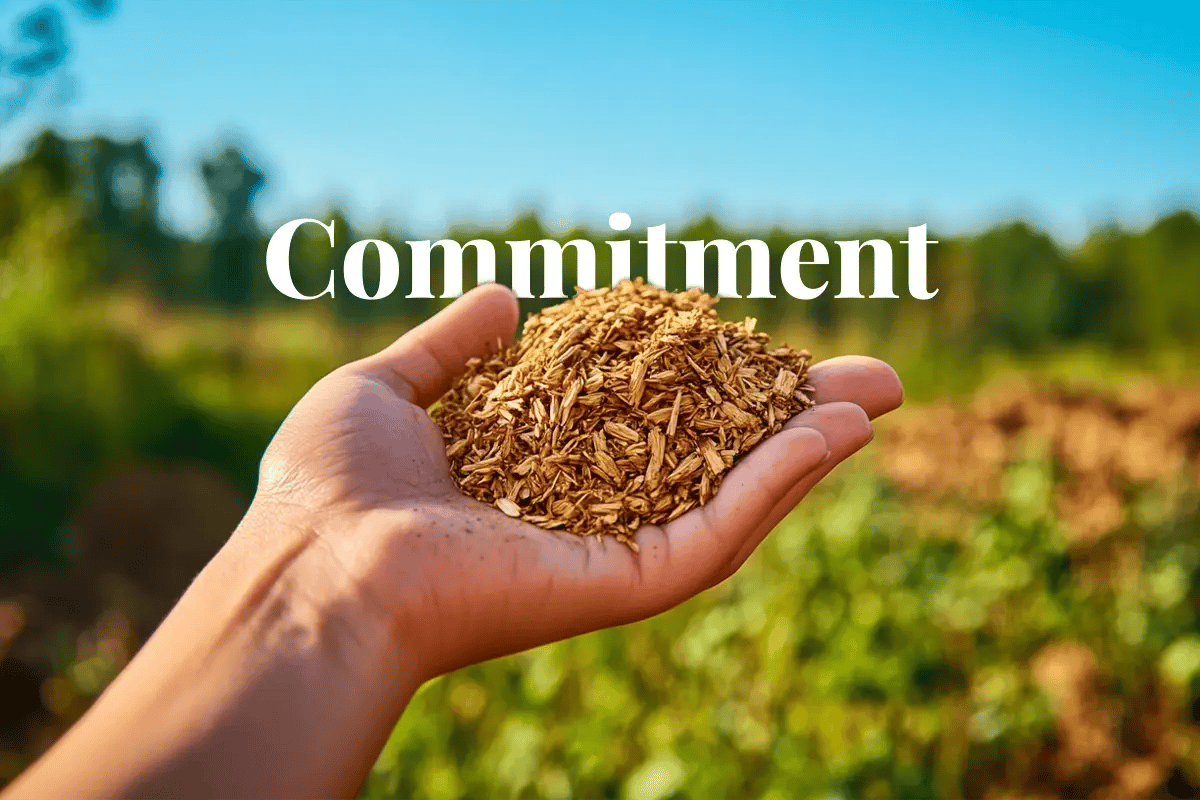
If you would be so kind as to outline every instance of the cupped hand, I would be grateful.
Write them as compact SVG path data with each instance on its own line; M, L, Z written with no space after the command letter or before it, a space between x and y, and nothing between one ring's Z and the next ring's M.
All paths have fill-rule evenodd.
M318 549L340 581L349 581L365 606L361 612L385 616L423 680L461 666L600 628L631 622L659 613L732 575L768 534L820 479L872 439L871 419L901 405L902 389L895 372L880 360L843 356L814 365L809 373L818 404L790 420L780 432L762 442L729 472L713 500L663 526L645 526L635 534L639 553L615 541L541 529L460 494L452 481L441 432L426 412L472 358L511 340L519 319L514 295L498 284L473 290L378 354L344 366L318 382L294 408L264 455L255 507L262 513L299 515L308 533L308 547Z

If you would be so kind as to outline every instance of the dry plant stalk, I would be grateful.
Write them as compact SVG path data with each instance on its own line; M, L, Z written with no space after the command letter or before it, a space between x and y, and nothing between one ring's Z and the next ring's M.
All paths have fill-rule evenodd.
M716 299L695 289L677 294L650 287L640 280L594 291L580 291L573 299L529 317L520 340L488 359L474 359L432 413L444 433L452 474L463 493L543 528L563 528L581 536L610 534L636 550L630 535L643 524L663 524L710 500L735 461L813 402L807 374L810 352L768 347L768 335L755 331L755 319L723 323L713 309Z

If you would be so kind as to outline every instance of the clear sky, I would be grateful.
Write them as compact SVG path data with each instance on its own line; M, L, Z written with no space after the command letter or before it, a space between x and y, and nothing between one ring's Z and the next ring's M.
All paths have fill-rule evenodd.
M539 207L552 227L602 227L611 211L630 211L635 227L681 221L709 210L734 223L846 228L865 223L898 228L927 222L938 231L971 231L1019 215L1073 243L1098 221L1143 225L1168 208L1200 208L1200 14L1196 4L1147 2L667 3L467 4L120 0L112 17L92 23L65 0L54 0L67 18L72 51L67 68L79 81L75 100L58 107L43 98L0 130L0 161L17 157L31 133L49 124L67 133L149 134L164 170L163 215L182 230L203 231L208 212L195 162L227 139L241 143L269 175L257 207L267 225L318 214L337 201L361 224L390 219L409 231L435 233L451 222L503 223L524 209ZM0 48L18 41L11 22L35 3L0 1Z

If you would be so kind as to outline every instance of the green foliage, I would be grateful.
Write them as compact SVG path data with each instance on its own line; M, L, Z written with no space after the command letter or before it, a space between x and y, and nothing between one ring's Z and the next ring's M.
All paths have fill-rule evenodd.
M860 469L808 500L732 580L665 615L615 631L604 631L457 672L423 687L386 746L362 793L363 798L558 797L624 798L958 796L974 781L999 779L979 772L1030 756L1052 732L1052 706L1030 679L1028 662L1045 643L1077 638L1121 667L1113 677L1124 694L1135 695L1161 658L1164 673L1184 685L1200 671L1197 606L1187 592L1200 577L1200 562L1189 531L1195 512L1143 530L1151 545L1144 564L1126 585L1089 589L1069 577L1070 559L1049 499L1053 478L1046 463L1024 463L1009 470L1004 500L949 538L918 529L910 509L884 482ZM1113 624L1122 614L1144 620L1136 626Z

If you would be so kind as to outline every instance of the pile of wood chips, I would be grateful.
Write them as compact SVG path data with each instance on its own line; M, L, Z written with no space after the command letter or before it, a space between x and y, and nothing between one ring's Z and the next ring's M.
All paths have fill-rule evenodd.
M695 289L677 295L637 281L580 293L573 299L529 317L520 340L488 359L475 359L431 413L444 432L452 474L463 493L543 528L562 528L582 536L609 534L636 550L630 535L643 524L663 524L712 499L724 476L739 458L814 401L807 377L810 352L768 347L768 335L755 331L755 319L723 323L713 308L717 300Z

